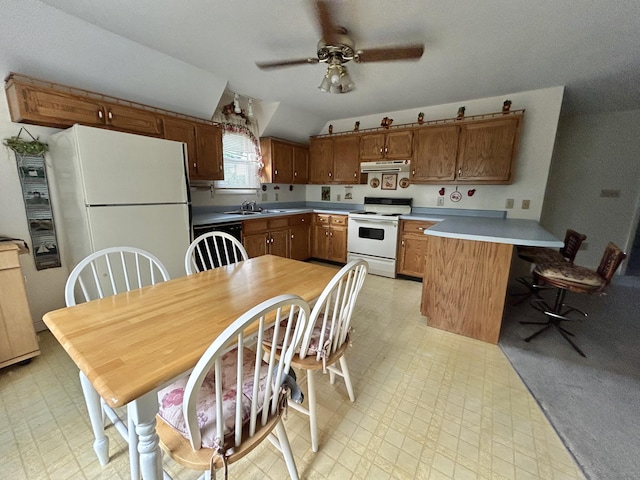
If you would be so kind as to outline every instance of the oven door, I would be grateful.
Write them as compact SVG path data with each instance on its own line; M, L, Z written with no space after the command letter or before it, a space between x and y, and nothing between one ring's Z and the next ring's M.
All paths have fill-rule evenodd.
M398 234L398 220L353 218L349 216L348 225L348 252L386 258L395 259Z

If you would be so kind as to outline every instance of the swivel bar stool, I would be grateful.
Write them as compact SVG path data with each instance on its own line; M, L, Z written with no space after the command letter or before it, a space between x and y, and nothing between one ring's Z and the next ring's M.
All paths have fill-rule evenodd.
M580 320L587 317L587 313L564 303L567 291L578 293L596 294L602 292L610 283L615 272L626 257L625 253L611 241L607 246L599 265L596 271L567 262L560 262L537 265L534 271L534 276L537 284L542 282L557 289L555 301L551 307L543 298L532 300L532 306L544 314L547 318L546 322L519 322L523 324L544 325L541 329L524 339L525 342L529 342L540 334L553 326L562 336L581 356L586 357L585 353L570 339L575 335L562 327L562 322ZM573 312L579 314L578 318L571 318L567 316Z

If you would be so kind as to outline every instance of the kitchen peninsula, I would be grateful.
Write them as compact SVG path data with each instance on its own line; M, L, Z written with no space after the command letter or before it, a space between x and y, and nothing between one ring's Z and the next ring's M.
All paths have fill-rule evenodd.
M495 344L499 337L514 245L560 248L564 244L533 220L496 218L455 217L444 220L425 230L423 234L432 236L427 243L421 306L421 313L428 318L428 325L437 328Z

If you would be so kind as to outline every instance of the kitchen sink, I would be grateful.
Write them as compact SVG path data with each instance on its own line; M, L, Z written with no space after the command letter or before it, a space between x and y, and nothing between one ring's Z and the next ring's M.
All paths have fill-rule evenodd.
M226 214L243 215L250 215L263 213L259 211L238 210L233 210L235 211L227 211L222 213Z

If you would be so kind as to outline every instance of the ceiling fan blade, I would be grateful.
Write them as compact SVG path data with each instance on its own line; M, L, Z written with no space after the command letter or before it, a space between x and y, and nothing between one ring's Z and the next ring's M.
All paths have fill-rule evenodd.
M359 63L385 61L406 60L419 59L423 55L424 49L424 45L405 45L407 46L389 47L377 48L357 51L354 60Z
M316 13L321 31L322 39L329 45L335 44L338 40L338 35L340 28L336 24L333 18L331 3L327 0L316 0Z
M318 58L306 58L304 59L299 59L282 61L264 62L256 62L256 66L261 69L264 70L300 65L305 64L314 64L319 63Z

